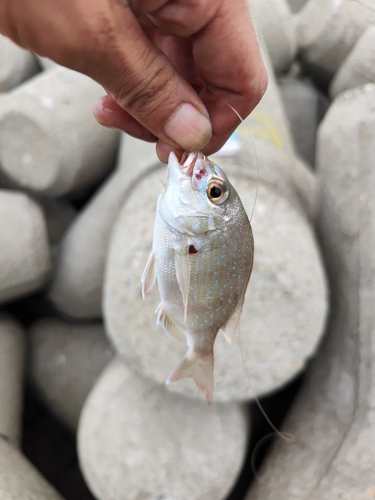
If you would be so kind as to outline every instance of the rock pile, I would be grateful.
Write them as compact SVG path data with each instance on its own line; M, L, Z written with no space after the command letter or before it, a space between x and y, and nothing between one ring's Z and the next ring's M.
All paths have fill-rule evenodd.
M97 125L92 115L92 104L104 91L88 78L22 50L0 37L0 305L0 499L62 499L21 452L24 374L33 394L77 439L80 466L90 491L98 500L159 499L167 500L245 498L231 494L244 467L249 444L258 438L245 402L278 391L304 371L313 359L305 382L284 426L294 437L293 444L279 442L263 466L264 480L254 482L247 499L370 498L374 495L375 439L375 340L373 332L374 218L370 192L374 182L375 106L374 37L375 5L369 0L337 2L333 0L249 0L269 75L269 85L263 100L213 158L229 176L252 220L255 243L255 263L242 314L239 334L231 348L219 334L215 346L215 379L214 402L210 407L189 378L165 387L166 377L184 355L187 347L166 337L153 315L159 300L156 288L142 301L140 279L150 251L156 201L166 171L155 155L154 146Z

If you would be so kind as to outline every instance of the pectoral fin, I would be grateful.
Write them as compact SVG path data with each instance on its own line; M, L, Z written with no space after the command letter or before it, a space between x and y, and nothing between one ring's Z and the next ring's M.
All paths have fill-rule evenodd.
M142 293L144 299L146 295L151 289L156 281L156 268L155 259L152 251L147 262L141 279L142 285Z
M176 275L179 286L181 291L184 309L184 321L186 321L188 303L188 299L190 284L190 262L189 258L188 247L183 250L175 250L175 263Z
M169 337L186 344L186 338L183 330L180 325L177 324L168 314L164 309L161 302L155 312L157 315L157 324L161 324L163 328Z

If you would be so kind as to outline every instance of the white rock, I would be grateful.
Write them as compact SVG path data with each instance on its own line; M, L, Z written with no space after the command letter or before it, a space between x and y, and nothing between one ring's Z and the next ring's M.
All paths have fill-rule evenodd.
M113 351L105 335L101 325L72 325L57 319L49 318L38 321L32 325L30 333L30 345L29 368L30 379L49 408L67 425L72 429L76 429L83 404L87 396L103 369L113 356Z
M69 201L63 199L41 198L38 201L42 207L45 215L46 222L49 240L52 246L57 245L61 240L67 229L77 215L77 211Z
M29 461L15 448L0 438L0 496L1 500L64 500L62 496L52 487Z
M304 7L297 15L296 34L303 61L310 67L316 78L326 83L330 79L349 53L356 42L368 26L375 23L375 3L371 0L309 0Z
M30 52L23 49L4 36L0 35L0 92L8 91L15 87L35 74L39 71L39 66L36 57Z
M117 359L112 362L104 372L87 399L81 417L78 436L78 448L81 466L86 480L95 497L101 500L163 499L168 500L218 500L226 498L241 468L246 448L248 425L244 409L239 405L211 405L187 400L177 395L169 394L164 387L153 385L138 376Z
M294 13L299 12L306 3L309 0L287 0L291 10Z
M262 478L249 493L248 500L269 500L273 499L290 500L370 499L374 496L375 444L375 376L374 293L375 261L374 257L375 235L373 193L375 186L374 158L375 154L375 114L373 108L375 84L368 85L341 93L336 99L322 122L318 136L318 223L331 282L333 307L328 327L327 335L284 425L284 430L294 436L293 443L277 442L261 473Z
M56 272L49 293L49 297L60 311L73 317L80 318L101 318L102 287L105 262L110 235L118 214L132 187L148 170L159 164L155 151L155 145L138 140L123 134L119 160L116 170L85 207L68 230L62 242Z
M375 26L369 26L359 39L336 73L330 85L330 94L332 98L336 97L339 93L345 90L366 84L366 83L375 82Z
M60 196L82 187L92 184L105 175L113 165L118 144L119 132L100 126L93 117L92 108L95 100L104 93L102 87L86 76L62 67L56 67L42 73L15 89L0 100L0 158L1 170L14 182L22 187L40 194L50 196Z
M21 327L14 319L9 316L2 314L0 317L0 437L13 445L20 446L22 417L23 386L24 364L26 349L26 337Z
M249 0L249 3L255 27L260 32L262 41L261 44L265 43L274 68L277 73L286 71L290 65L296 52L297 45L296 41L294 21L288 4L286 0Z
M279 86L285 109L290 125L296 152L307 162L313 167L315 163L315 150L316 134L317 128L329 104L328 100L308 81L303 81L290 78L284 78L279 82Z
M51 265L50 252L45 220L41 209L30 197L22 193L0 190L0 303L39 289L44 286L49 276Z

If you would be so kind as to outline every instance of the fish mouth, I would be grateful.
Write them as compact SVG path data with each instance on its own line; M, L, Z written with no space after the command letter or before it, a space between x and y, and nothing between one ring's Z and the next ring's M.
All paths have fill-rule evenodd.
M199 155L205 156L201 153L197 152L189 152L185 151L181 159L181 168L184 173L189 176L192 177L194 171L194 167Z
M213 169L214 165L202 152L185 152L182 157L181 162L181 170L192 179L193 186L204 177L209 175L213 173Z

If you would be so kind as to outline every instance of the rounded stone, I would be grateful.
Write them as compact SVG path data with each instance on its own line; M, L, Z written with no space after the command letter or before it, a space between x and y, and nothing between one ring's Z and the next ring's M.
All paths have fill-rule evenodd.
M46 318L33 324L30 333L30 346L29 367L30 379L43 399L51 410L67 425L73 429L77 428L80 413L85 399L105 366L112 358L114 353L106 337L102 326L98 324L78 325L69 324L55 318Z
M0 437L16 446L20 445L21 437L23 394L24 365L26 350L26 337L23 330L16 320L10 316L1 313L0 318Z
M50 299L58 309L65 314L75 318L85 319L100 318L102 314L102 288L106 256L111 232L123 204L135 179L142 177L146 171L159 164L155 151L155 145L146 143L123 134L121 144L117 168L78 215L65 234L61 244L56 270L48 294Z
M34 191L40 195L58 197L94 183L105 176L113 166L118 147L119 132L100 126L96 121L92 113L92 107L96 99L104 93L101 86L86 76L61 66L57 66L43 72L12 91L0 100L0 169L13 182L19 186Z
M44 286L48 278L51 267L51 257L45 220L41 208L26 194L4 190L0 190L0 303L39 289Z
M304 368L307 361L314 353L323 331L327 309L327 293L324 273L313 232L304 215L298 209L266 183L259 181L259 191L256 199L256 182L240 168L230 167L229 162L225 171L239 193L247 213L251 214L256 200L255 210L252 222L255 244L255 263L246 296L238 335L233 345L228 347L220 331L215 343L215 382L214 401L244 400L275 390L289 381ZM185 345L168 338L156 323L155 311L160 301L156 285L142 302L140 279L151 249L156 199L160 189L160 179L165 176L163 168L141 180L128 198L114 228L108 257L104 296L104 310L107 332L122 357L141 374L158 383L163 383L172 369L183 359L187 349ZM201 396L191 379L184 379L169 386L171 390L196 398Z
M368 26L375 23L375 3L371 0L358 0L354 1L348 0L309 0L296 16L296 34L302 61L309 67L315 78L326 84L331 78L349 53L356 42Z
M339 93L352 88L370 83L375 81L375 25L370 25L359 39L336 73L330 84L329 92L331 97L335 98Z
M269 0L266 2L263 0L249 0L249 4L251 11L253 20L258 32L260 31L262 41L266 45L274 70L278 73L286 71L290 66L296 52L297 46L295 34L295 28L291 11L289 6L286 0Z
M0 92L5 92L10 90L18 85L25 80L31 77L40 70L37 59L33 53L23 49L14 43L8 38L0 34Z
M64 500L62 496L51 486L34 466L15 448L0 438L0 496L1 500Z
M80 420L78 436L78 449L81 467L86 480L93 494L101 500L173 500L217 500L225 498L233 486L240 471L246 449L248 426L244 408L237 404L225 405L194 402L175 394L171 394L162 386L155 385L136 374L119 359L115 359L107 367L87 399Z

